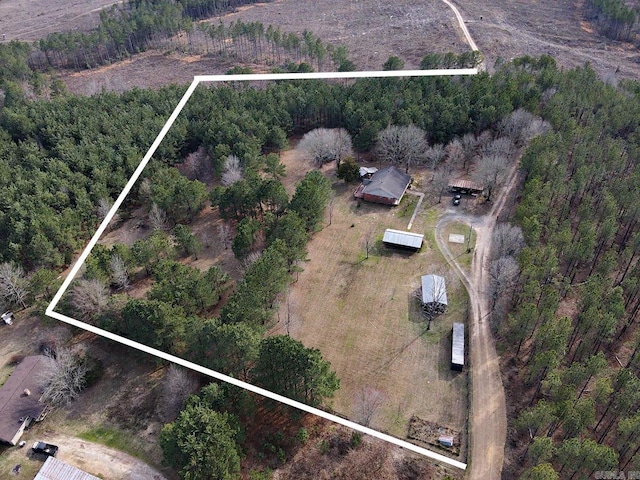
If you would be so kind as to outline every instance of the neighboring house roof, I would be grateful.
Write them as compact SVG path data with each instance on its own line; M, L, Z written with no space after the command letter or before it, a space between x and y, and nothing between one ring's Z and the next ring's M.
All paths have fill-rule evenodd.
M359 169L359 173L360 177L363 177L367 175L371 175L377 172L379 168L373 167L360 167Z
M98 480L100 478L83 471L71 465L65 463L53 457L48 457L38 473L34 478L34 480Z
M363 194L400 200L403 196L405 191L411 180L410 176L401 172L392 166L377 171L371 178L369 183L364 186Z
M448 185L450 189L453 188L460 189L464 189L472 191L477 191L481 192L484 190L483 186L476 183L470 180L460 179L451 180Z
M454 322L453 325L452 353L451 362L452 364L462 366L464 365L464 324L462 323Z
M31 419L35 420L39 418L46 409L46 405L39 401L42 394L41 381L37 380L37 375L47 358L42 355L25 357L18 365L0 389L0 441L15 445L19 439L25 427L30 423Z
M425 275L421 277L422 285L422 304L437 303L444 305L448 305L447 300L446 287L444 278L440 276L431 274L432 275Z
M402 246L411 248L420 249L423 241L424 235L410 232L396 230L390 229L386 229L383 238L384 243Z

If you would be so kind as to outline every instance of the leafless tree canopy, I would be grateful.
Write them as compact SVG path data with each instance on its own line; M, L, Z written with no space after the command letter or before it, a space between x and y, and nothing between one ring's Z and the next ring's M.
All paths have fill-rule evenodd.
M141 182L138 190L138 194L141 200L146 202L151 198L152 190L152 186L151 182L148 178L144 178Z
M152 229L155 230L166 231L169 227L166 213L154 202L151 206L149 214L149 221Z
M452 168L454 166L461 165L464 160L464 149L461 142L459 138L455 138L446 145L444 150L446 163Z
M92 280L81 279L75 285L72 292L71 305L82 315L91 318L95 318L107 308L109 296L106 286L99 279L90 279Z
M223 245L224 249L228 249L231 245L232 239L232 231L229 225L225 223L218 224L218 237L221 244Z
M506 137L499 137L484 144L481 150L483 156L500 156L509 159L514 155L515 149L514 144L510 138Z
M383 130L379 133L375 148L375 153L378 159L388 162L405 166L405 170L407 173L410 166L421 162L425 157L428 146L425 133L422 129L414 125L402 126L391 125Z
M213 171L213 166L211 160L203 147L199 147L197 151L190 153L185 159L183 165L186 176L191 180L198 180L207 183L212 179Z
M225 170L222 176L221 181L223 185L228 186L233 184L239 181L243 178L243 172L240 160L237 156L233 155L229 155L225 161Z
M500 223L494 230L491 254L494 259L507 256L517 257L525 244L523 234L520 227L506 223Z
M319 167L326 163L336 161L338 167L341 161L348 156L353 155L352 142L350 135L345 129L334 129L318 128L305 134L299 144L299 148L307 152L311 155L314 166Z
M28 281L23 270L20 266L13 263L5 263L0 264L0 299L9 306L14 306L18 305L23 308L26 308L26 298L28 294Z
M494 307L501 297L506 296L511 297L511 293L515 288L520 271L518 263L512 256L504 256L496 259L492 261L489 274L490 276L490 296L492 300L492 307Z
M126 289L129 285L129 277L126 265L123 259L119 255L113 254L110 259L110 266L112 282L120 289Z
M430 169L434 170L439 163L444 159L445 153L444 146L441 144L436 144L429 147L425 150L425 160L427 165Z
M98 217L98 218L103 219L106 217L111 208L113 204L113 203L110 199L104 198L100 198L98 202L98 204L96 208L96 213Z
M198 380L188 371L171 363L162 381L162 388L161 401L159 411L159 415L162 420L166 422L174 420L179 413L189 395L195 392L198 386Z
M506 178L507 171L509 164L507 157L496 155L487 155L480 158L474 173L474 178L477 183L483 185L487 194L487 200L491 200L491 196L496 187L502 184Z
M501 121L500 129L502 133L510 138L516 146L520 147L524 145L530 140L536 136L546 133L550 128L550 124L539 117L521 108L516 110Z
M255 262L260 259L262 255L262 251L252 251L241 261L242 265L243 271L247 271L250 266Z
M439 203L441 202L442 196L449 184L450 179L451 175L448 169L438 169L434 174L432 180L432 192L434 197L437 197Z
M55 405L59 405L68 403L77 398L82 390L85 386L85 377L88 369L85 364L70 349L58 348L54 356L53 352L44 352L48 360L39 374L44 387L43 399L48 403Z
M356 421L364 426L369 427L385 401L385 396L383 392L372 387L368 386L362 389L358 394L355 405L355 411Z

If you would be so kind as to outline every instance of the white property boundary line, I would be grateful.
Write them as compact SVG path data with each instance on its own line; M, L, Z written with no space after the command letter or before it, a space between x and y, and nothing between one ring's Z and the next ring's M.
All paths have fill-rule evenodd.
M205 82L252 81L276 80L323 79L374 78L474 75L478 69L469 69L419 70L399 71L329 72L239 75L219 75L195 76L192 82L122 191L57 292L45 312L47 316L96 334L111 340L217 379L342 425L371 436L388 442L448 465L465 470L466 464L408 442L307 405L177 357L77 320L54 311L57 305L128 194L157 149L199 83Z

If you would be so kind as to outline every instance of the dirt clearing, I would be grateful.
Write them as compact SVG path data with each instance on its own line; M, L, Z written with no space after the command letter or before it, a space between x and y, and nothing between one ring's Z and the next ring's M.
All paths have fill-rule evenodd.
M109 6L123 2L111 0L0 0L0 35L4 35L4 40L9 41L13 40L32 41L46 37L49 33L68 31L87 31L98 26L99 22L99 12Z

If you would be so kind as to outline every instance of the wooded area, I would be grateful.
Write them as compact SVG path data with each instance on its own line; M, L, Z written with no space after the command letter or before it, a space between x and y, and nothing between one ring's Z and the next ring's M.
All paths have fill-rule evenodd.
M273 316L276 297L283 291L304 255L307 238L320 223L329 194L328 180L317 170L309 173L290 200L280 181L285 173L274 152L287 147L288 138L319 128L345 128L358 151L369 151L388 125L415 126L425 132L434 166L458 152L467 169L466 145L488 128L510 135L517 145L518 120L529 121L523 113L504 118L519 108L543 117L553 128L533 141L522 158L524 183L514 216L525 244L520 253L507 252L493 270L496 279L513 271L516 255L521 273L511 297L497 297L492 321L501 341L510 377L506 389L522 393L512 409L522 412L513 423L517 453L524 464L510 467L517 477L523 468L569 478L600 470L640 468L637 408L640 403L638 316L640 309L640 212L638 205L640 137L640 84L628 81L615 88L601 82L589 67L560 72L551 57L521 58L500 67L496 73L464 78L369 79L331 84L319 81L273 83L258 89L231 84L197 89L158 150L141 183L126 200L125 211L144 205L152 216L153 234L128 246L96 247L87 263L84 283L78 282L64 307L116 332L245 379L258 379L264 384L316 404L304 375L279 386L267 373L274 358L262 335ZM52 285L61 267L68 265L135 168L182 95L185 87L171 86L156 91L134 90L122 94L104 93L88 98L71 96L49 84L49 100L28 100L21 87L43 81L28 68L29 51L20 43L1 44L3 101L0 113L0 252L2 299L9 306L21 308L53 293ZM178 257L197 256L200 247L187 227L208 200L218 208L227 228L220 235L246 264L244 275L223 305L218 305L232 283L218 266L203 272L175 261ZM307 359L321 397L338 386L317 352L281 339L283 351L297 362ZM210 191L200 180L190 180L173 167L202 147L211 165L192 164L193 179L210 169L222 181ZM155 280L147 299L129 299L120 293L135 274ZM434 147L446 143L449 154ZM234 434L230 427L221 442Z

